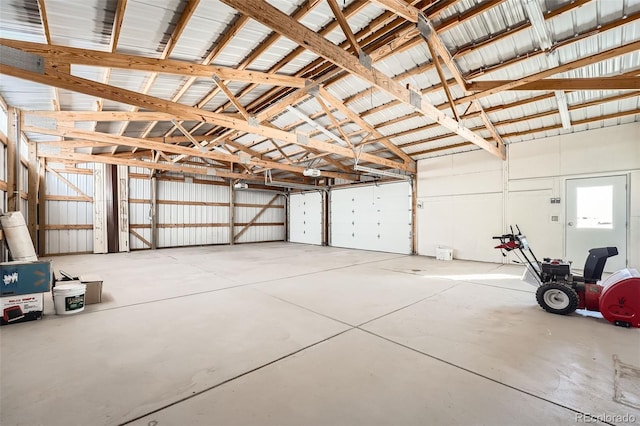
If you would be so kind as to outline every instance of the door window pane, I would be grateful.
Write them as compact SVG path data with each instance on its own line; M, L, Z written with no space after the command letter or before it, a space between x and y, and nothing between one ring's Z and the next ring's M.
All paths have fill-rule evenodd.
M577 228L604 229L613 229L613 185L607 186L583 187L577 187Z

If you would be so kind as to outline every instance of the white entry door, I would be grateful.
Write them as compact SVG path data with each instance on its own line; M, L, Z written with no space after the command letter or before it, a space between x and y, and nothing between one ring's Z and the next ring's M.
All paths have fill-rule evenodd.
M566 184L566 258L573 261L574 268L582 268L587 257L589 249L599 247L615 246L618 250L618 255L608 259L605 268L605 272L612 272L626 267L627 251L627 176L610 176L606 177L575 179L567 179Z

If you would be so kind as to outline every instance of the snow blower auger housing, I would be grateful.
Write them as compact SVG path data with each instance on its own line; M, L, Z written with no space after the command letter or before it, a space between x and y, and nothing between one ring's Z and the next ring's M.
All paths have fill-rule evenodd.
M525 237L516 224L517 234L511 226L511 233L493 237L501 242L495 248L500 250L504 256L513 251L525 267L522 280L537 287L536 298L539 305L548 312L563 315L572 313L577 309L601 312L604 318L616 325L626 327L640 327L640 273L635 269L628 268L619 270L600 283L607 259L618 254L617 247L604 247L591 249L587 258L582 276L571 273L571 263L560 259L543 258L540 262L531 249Z

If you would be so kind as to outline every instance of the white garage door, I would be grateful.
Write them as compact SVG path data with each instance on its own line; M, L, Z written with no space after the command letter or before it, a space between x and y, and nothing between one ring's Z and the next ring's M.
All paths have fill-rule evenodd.
M407 254L411 254L412 240L411 236L412 224L412 192L410 182L399 182L397 183L363 186L331 190L330 195L330 233L332 246Z
M290 195L289 213L289 241L293 242L320 245L322 245L323 229L323 212L322 195L319 191L294 194Z

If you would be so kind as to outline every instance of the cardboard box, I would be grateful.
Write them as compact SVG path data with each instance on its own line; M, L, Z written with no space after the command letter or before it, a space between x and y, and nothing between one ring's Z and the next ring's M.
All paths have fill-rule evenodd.
M48 261L38 261L32 262L24 261L0 262L0 296L6 296L23 295L42 292L47 292L50 290L51 278L51 263Z
M91 274L81 275L79 278L81 283L86 285L85 301L85 305L92 304L101 303L101 299L102 287L103 282L98 275Z
M44 293L34 293L28 294L9 296L0 298L0 311L1 309L0 325L4 325L29 321L42 318L44 302Z

